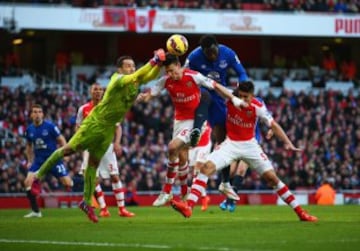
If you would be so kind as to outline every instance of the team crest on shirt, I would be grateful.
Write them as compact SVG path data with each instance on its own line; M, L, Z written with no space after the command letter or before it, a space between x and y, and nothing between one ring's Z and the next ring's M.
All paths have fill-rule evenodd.
M49 134L48 130L43 130L42 132L42 136L47 136Z
M219 63L219 67L223 69L227 68L228 64L226 61L227 60L221 60Z
M253 111L251 110L250 110L246 111L247 118L248 117L252 117L253 115Z
M189 80L186 84L187 87L192 87L192 82L190 81Z

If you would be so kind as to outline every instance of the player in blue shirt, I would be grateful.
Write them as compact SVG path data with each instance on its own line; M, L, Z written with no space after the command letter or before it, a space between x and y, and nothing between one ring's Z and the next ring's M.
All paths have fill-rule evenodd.
M200 46L196 48L191 52L186 60L184 67L186 67L198 71L204 75L211 78L225 86L228 86L228 73L229 69L233 69L237 73L239 83L246 81L248 77L245 70L240 61L236 53L230 48L220 43L219 45L214 35L203 35L200 40ZM213 134L217 144L221 143L226 137L225 123L226 117L226 111L225 100L215 92L202 89L202 95L200 104L197 109L194 124L194 128L191 134L191 145L196 146L200 136L201 128L205 120L207 119L213 129ZM229 182L230 178L230 168L224 168L222 171L223 180L218 189L229 197L238 198L237 194L232 188Z
M57 148L58 143L61 147L67 143L64 137L60 132L57 126L48 121L44 121L44 115L42 107L39 105L33 105L31 109L31 114L30 114L32 122L28 127L26 131L26 138L27 142L25 151L28 163L28 173L24 182L27 196L32 210L30 213L24 216L25 218L38 217L42 217L36 198L40 193L40 184L32 182L36 172L45 161ZM59 161L51 170L51 174L58 178L67 189L71 189L73 183L62 161Z
M200 40L200 46L196 48L191 52L186 60L184 67L197 71L208 77L213 79L224 86L228 86L228 73L229 69L233 69L238 76L238 83L248 80L248 76L237 55L232 49L222 44L219 44L214 36L210 35L203 35ZM209 113L208 120L214 131L217 142L222 142L225 137L225 129L226 108L224 99L214 91L209 91L202 88L202 95L207 101L206 106ZM195 118L194 128L200 128L205 120L203 116L203 119ZM201 112L207 112L202 110L201 104L198 109ZM197 120L199 120L200 125L197 124ZM210 98L207 92L211 94Z

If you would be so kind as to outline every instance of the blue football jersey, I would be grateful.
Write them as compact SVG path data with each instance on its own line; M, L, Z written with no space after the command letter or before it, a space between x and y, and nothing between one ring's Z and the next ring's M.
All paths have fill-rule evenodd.
M213 62L208 60L205 56L200 46L196 48L191 52L186 60L184 67L197 71L206 76L213 79L224 86L228 86L227 80L228 70L233 69L237 73L239 82L246 81L248 77L244 68L235 52L230 48L224 45L218 44L219 52L217 60ZM209 91L212 97L212 101L209 110L209 115L208 120L211 126L220 125L225 127L226 113L226 107L224 99L213 90Z
M262 140L261 134L261 130L258 122L258 118L256 122L255 133L255 137L259 144L260 142L261 144L261 138ZM256 99L265 105L263 100L262 98L257 96L256 98L255 96Z
M56 125L51 122L47 121L43 121L42 125L36 126L33 124L29 125L26 131L26 138L28 142L33 144L34 154L35 156L34 163L43 163L57 148L57 139L61 134L59 129Z
M225 86L227 86L227 76L229 68L232 68L236 73L238 77L238 82L247 81L248 77L245 70L240 61L236 53L230 48L224 45L219 44L219 52L217 60L211 63L205 56L201 48L202 47L198 47L191 52L186 60L185 67L187 67L213 79Z

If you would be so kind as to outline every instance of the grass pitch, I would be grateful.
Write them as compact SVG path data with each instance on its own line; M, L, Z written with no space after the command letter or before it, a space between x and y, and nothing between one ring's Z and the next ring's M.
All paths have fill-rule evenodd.
M134 251L144 250L149 251L158 250L230 251L247 251L251 250L266 251L289 250L293 251L300 250L335 250L348 251L359 250L360 244L360 206L334 206L330 207L310 206L305 208L310 212L320 218L318 223L300 222L290 208L286 206L238 206L234 213L224 212L215 206L209 208L207 212L201 212L199 208L195 208L193 216L189 219L184 218L170 207L155 208L151 207L133 207L129 209L137 214L135 218L124 218L117 216L117 208L109 208L112 214L111 218L101 218L98 224L91 223L79 209L42 209L44 218L28 219L22 218L29 210L0 210L0 251L6 251L43 250L70 251L74 250L99 251L125 250Z

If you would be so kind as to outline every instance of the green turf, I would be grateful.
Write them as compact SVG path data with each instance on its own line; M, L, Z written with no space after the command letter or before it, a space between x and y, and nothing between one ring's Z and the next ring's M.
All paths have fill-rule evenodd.
M308 211L319 217L320 221L316 223L300 222L290 208L286 206L241 206L233 213L220 211L217 207L212 207L206 212L201 212L197 207L191 219L186 219L168 207L159 208L147 207L136 207L129 208L138 215L134 218L121 218L116 215L116 208L111 208L112 217L100 220L98 224L92 224L79 209L43 209L44 218L24 219L23 216L28 210L0 210L0 251L27 250L83 250L90 251L127 250L131 251L148 250L199 250L229 251L244 250L274 251L281 250L336 250L347 251L360 250L360 206L306 207Z

